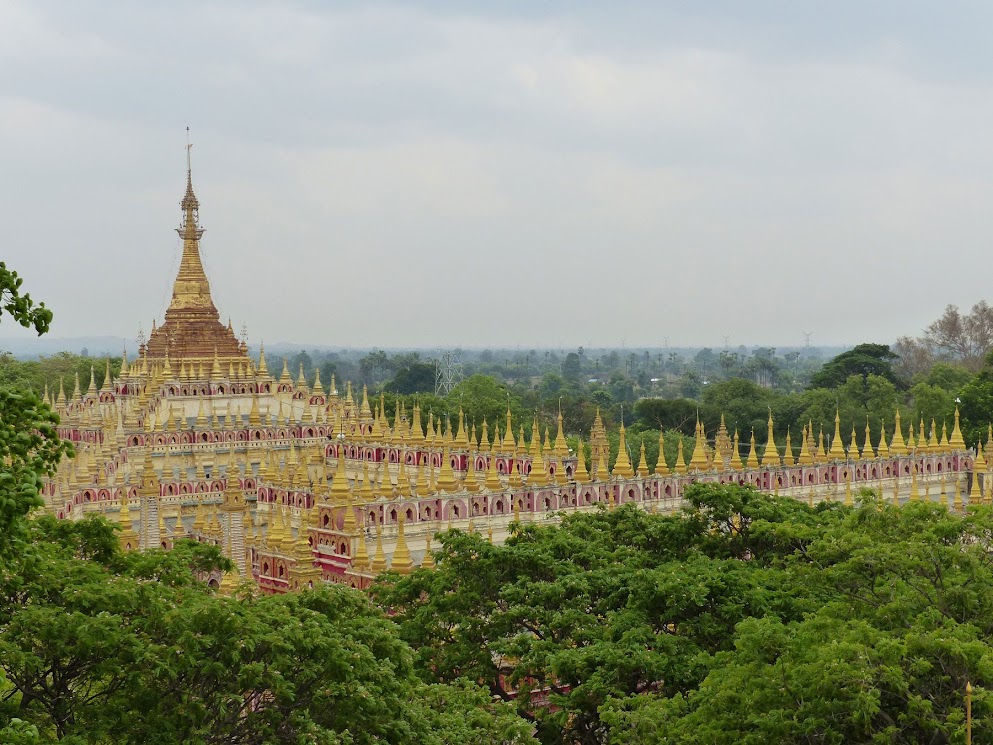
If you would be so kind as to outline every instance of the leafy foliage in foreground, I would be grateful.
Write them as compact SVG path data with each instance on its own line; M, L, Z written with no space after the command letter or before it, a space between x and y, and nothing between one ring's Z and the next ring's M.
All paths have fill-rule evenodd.
M471 677L505 699L514 699L546 743L934 743L963 741L965 682L974 685L975 742L993 742L988 688L993 682L993 513L986 507L962 516L923 502L896 508L875 502L869 492L859 509L824 504L815 508L738 486L695 485L687 494L691 505L677 516L654 516L630 507L567 517L559 527L522 526L506 546L495 547L476 534L443 533L438 570L385 579L377 590L379 600L395 611L403 636L416 651L416 669L426 682ZM536 705L547 697L552 707Z
M6 559L0 568L0 669L3 673L0 735L5 742L292 743L414 743L531 742L531 727L504 704L493 704L486 692L462 680L443 686L425 684L414 677L412 654L393 626L360 592L333 586L281 597L219 597L197 577L202 571L229 566L216 548L185 541L171 552L121 553L113 527L99 517L72 522L44 518L31 522L31 534L22 557Z

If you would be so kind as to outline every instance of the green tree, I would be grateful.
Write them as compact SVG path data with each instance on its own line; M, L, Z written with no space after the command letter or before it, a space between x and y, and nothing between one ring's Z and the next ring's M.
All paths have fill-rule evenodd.
M561 372L563 377L567 382L576 383L580 381L582 374L582 360L579 354L574 352L570 352L563 361L561 365Z
M417 393L434 392L436 379L436 372L434 364L419 362L413 362L399 368L391 381L384 386L384 390L395 393L408 395Z
M219 597L197 577L206 570L230 568L217 547L182 541L171 551L121 553L114 526L95 516L76 522L45 518L32 522L29 559L6 564L0 578L0 664L5 680L0 706L0 729L35 727L44 741L249 743L264 742L388 743L531 742L529 727L505 705L492 704L473 683L456 679L451 686L436 688L414 678L411 651L397 636L395 626L359 592L335 586L281 596Z
M531 421L531 415L525 411L518 396L505 386L491 377L483 375L473 375L458 384L446 398L451 411L456 413L461 406L468 421L475 422L478 428L485 418L491 427L497 422L504 426L507 409L511 410L515 427L519 424Z
M874 344L859 344L852 349L838 355L824 365L812 378L810 384L810 388L836 388L844 384L853 375L861 376L865 380L871 375L883 377L895 385L900 384L893 371L893 362L897 358L888 345Z
M989 424L993 419L993 351L986 355L985 365L961 391L960 411L962 416L962 429L968 445L973 446L978 442L986 437L986 431Z
M400 624L402 635L416 651L416 665L423 679L446 682L464 676L480 681L498 698L515 699L522 715L535 721L542 742L600 743L608 736L600 709L612 700L663 690L672 695L698 685L708 671L707 654L729 648L741 613L759 613L772 608L785 617L797 617L807 608L779 591L753 593L753 572L767 569L803 542L802 532L818 522L817 514L794 500L768 497L740 487L696 486L689 489L690 509L679 517L655 517L632 507L566 517L560 527L521 526L504 546L493 546L480 536L453 531L442 534L436 571L421 570L408 577L387 577L375 594ZM799 529L783 524L793 517L805 527ZM552 708L535 705L546 696ZM761 561L742 562L746 556L763 557Z
M40 496L42 477L53 472L63 454L72 452L71 445L59 438L57 431L58 417L32 392L4 386L0 388L0 463L5 464L0 471L0 555L12 548L22 535L24 517L32 510L44 504ZM0 262L0 308L20 325L37 330L39 335L48 331L52 316L43 303L35 305L28 294L21 292L22 279Z
M43 302L36 305L28 293L21 291L23 279L18 276L17 272L7 268L5 262L0 262L0 319L5 313L17 323L26 328L32 328L40 335L48 332L52 318L52 312L46 308Z
M634 411L638 424L644 428L675 430L688 435L694 434L699 410L699 404L692 400L683 398L670 400L657 398L642 398L635 404Z

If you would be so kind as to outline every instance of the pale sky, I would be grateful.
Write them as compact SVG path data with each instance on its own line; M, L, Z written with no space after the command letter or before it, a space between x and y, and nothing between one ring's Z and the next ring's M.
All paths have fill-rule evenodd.
M989 295L993 181L993 5L987 2L579 2L172 2L164 3L0 0L0 214L4 215L5 259L55 312L54 336L110 335L131 338L165 312L179 256L179 205L185 183L185 126L192 129L194 182L206 231L201 247L219 311L248 327L250 339L338 346L631 346L750 344L802 344L802 331L814 331L814 344L851 344L917 334L951 302L966 308ZM16 334L5 318L0 337Z

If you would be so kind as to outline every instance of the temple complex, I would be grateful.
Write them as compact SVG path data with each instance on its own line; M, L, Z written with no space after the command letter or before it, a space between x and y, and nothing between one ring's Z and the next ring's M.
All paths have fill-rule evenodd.
M788 435L783 449L775 442L772 416L761 448L752 432L743 458L744 443L722 423L712 437L698 424L695 451L679 454L675 465L646 463L645 451L629 454L622 424L618 458L611 466L606 431L599 414L589 436L590 464L568 447L560 414L556 434L542 436L535 420L526 440L523 423L511 420L477 423L426 418L417 406L386 411L386 405L347 384L292 376L285 362L272 371L262 348L256 358L220 319L200 257L199 208L188 163L186 191L181 202L183 253L164 323L153 328L135 360L124 359L119 370L92 371L86 389L77 378L68 396L62 384L51 402L61 418L59 435L75 443L76 457L64 460L43 489L48 509L60 518L75 519L94 512L118 521L124 549L168 548L183 537L216 544L232 559L237 571L204 579L225 589L247 579L266 592L282 592L327 581L362 587L387 568L402 572L432 564L436 533L451 527L478 532L498 543L506 538L513 522L552 521L569 512L634 503L654 512L679 508L685 488L693 482L740 483L802 499L854 502L860 488L870 487L895 500L941 500L954 508L991 499L990 448L967 449L956 417L950 433L933 422L905 428L895 412L891 437L843 436L839 418L828 438L809 427L799 434L798 456Z

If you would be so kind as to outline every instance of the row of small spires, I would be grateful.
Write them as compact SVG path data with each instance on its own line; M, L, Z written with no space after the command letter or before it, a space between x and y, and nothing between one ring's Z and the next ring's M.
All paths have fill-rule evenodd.
M226 375L222 371L222 363L216 352L209 370L204 359L179 361L179 374L174 372L168 355L161 363L150 363L144 356L133 363L129 362L125 353L122 359L119 375L116 381L127 381L132 378L139 380L151 379L157 383L180 381L207 382L221 380L227 381L256 380L278 380L270 376L263 350L257 367L251 357L226 359L228 370ZM103 392L110 392L114 390L115 379L112 374L108 357L102 386L97 389L95 367L91 365L90 378L85 397L82 391L78 370L74 374L74 389L71 399L65 395L63 378L59 378L59 389L54 399L50 398L47 382L45 386L45 403L64 404L81 401L86 397L91 397ZM305 391L317 395L325 393L319 370L315 371L315 379L313 390L308 387L301 362L299 376L295 383L289 373L288 362L284 357L282 374L277 382L281 385L293 385L295 391ZM333 376L329 395L336 396L337 392Z
M404 460L399 465L396 487L384 464L380 467L378 477L370 474L367 462L356 475L351 486L345 472L345 459L340 458L327 494L333 504L369 503L378 499L409 498L415 494ZM433 466L416 466L415 471L427 471L426 484L418 477L416 491L418 495L455 492L504 491L505 487L496 469L496 458L491 458L484 481L480 482L472 458L464 480L457 479L446 450L437 478ZM297 470L302 463L292 445L283 469L263 458L259 464L258 477L259 483L294 489ZM637 469L633 469L624 445L622 432L622 448L612 470L608 472L605 459L598 461L592 480L607 481L612 477L619 478L647 477L649 474L643 442ZM527 486L565 485L568 481L561 460L556 459L556 472L550 475L546 468L544 457L539 453L526 480ZM736 470L742 467L740 460L736 465L733 458L726 467L716 448L700 467L684 461L680 452L675 471L682 474L692 471L722 471L728 468ZM520 461L514 460L509 479L509 488L520 489L525 483L520 468ZM587 484L591 479L583 458L577 462L573 481ZM760 467L753 442L745 468L770 467L767 458ZM984 473L988 465L982 448L978 448L974 468ZM655 469L656 475L670 475L664 459L660 458ZM167 454L162 470L164 479L170 471ZM322 458L320 483L328 481ZM660 443L660 451L664 453L664 439ZM248 474L247 454L244 474ZM856 449L853 459L861 458ZM202 463L197 463L197 470L202 471ZM785 465L795 465L787 458ZM157 478L154 493L158 495Z
M773 435L774 422L770 416L768 441L759 459L753 432L747 457L741 461L738 434L730 441L723 420L712 449L708 446L702 424L698 423L696 445L690 459L686 462L680 437L674 471L680 473L777 466L808 465L827 461L868 459L916 452L945 453L965 450L956 410L955 426L950 437L946 437L945 428L937 437L933 426L931 439L912 437L909 445L903 438L898 411L893 439L888 444L883 427L877 452L867 438L860 452L853 430L850 446L845 450L840 433L840 417L836 415L835 433L830 450L824 447L823 431L818 442L804 429L798 458L794 457L793 447L788 433L784 452L781 457ZM438 429L423 441L429 446L436 445L444 450L442 473L436 489L429 472L428 483L431 494L437 489L452 491L457 488L453 471L450 478L446 471L449 450L467 449L471 452L502 452L531 458L532 468L529 483L549 484L551 463L555 463L554 482L565 483L564 459L571 453L566 444L560 414L557 437L553 446L546 427L543 444L536 428L529 445L525 444L522 427L520 440L489 441L484 421L483 437L477 446L474 428L470 437L466 435L462 416L457 437L449 430L444 434ZM621 425L618 456L612 470L608 472L602 421L598 415L593 430L593 479L604 480L610 477L632 478L635 473L644 478L649 474L643 440L638 467L634 468L628 456L625 431ZM95 446L96 455L86 448L79 448L78 467L93 478L99 473L98 456L111 461L114 456L113 448L105 441ZM498 474L488 474L484 484L479 486L474 469L474 459L470 458L465 481L470 492L484 488L498 490L503 488ZM591 478L583 458L578 458L573 479L583 483ZM295 446L291 443L286 463L292 481L298 463ZM268 476L269 471L280 473L279 464L268 463L263 457L259 470L260 476ZM524 483L516 464L508 476L512 487ZM655 470L656 475L669 475L669 469L664 457L659 457ZM314 463L324 467L323 447L317 444L313 457ZM397 482L401 495L409 494L409 481L402 478ZM665 453L664 435L660 433L659 452ZM495 459L491 459L490 468L495 471ZM201 461L198 465L198 477L203 470ZM581 438L578 452L584 452ZM401 461L400 472L407 467ZM377 406L377 416L383 411Z

